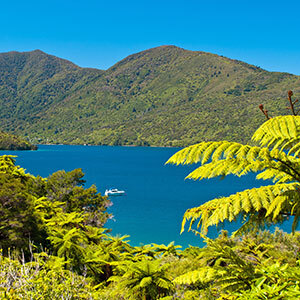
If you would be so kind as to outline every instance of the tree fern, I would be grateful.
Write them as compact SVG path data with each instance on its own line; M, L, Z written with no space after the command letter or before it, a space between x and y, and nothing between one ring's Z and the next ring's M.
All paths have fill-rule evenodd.
M216 278L218 274L218 271L210 267L203 267L196 270L188 272L175 278L173 281L175 284L186 285L194 285L199 283L204 284L210 282Z
M278 117L270 119L257 129L252 138L253 141L258 142L260 146L264 147L265 146L283 150L292 150L292 153L297 153L300 149L300 116L278 116Z
M122 275L118 276L114 276L110 277L108 281L116 282L119 289L128 291L128 296L130 296L125 299L144 299L146 300L157 299L157 297L167 296L172 289L173 285L170 279L166 276L168 264L161 265L161 263L159 260L149 261L146 260L138 262L124 262L124 261L119 264L119 268L122 269Z
M300 152L300 116L282 116L268 120L253 135L253 141L258 142L259 146L251 146L228 141L204 142L184 148L173 155L166 163L179 164L190 164L197 163L201 165L185 178L200 180L205 178L222 177L232 174L240 177L250 172L258 172L256 179L272 180L275 185L264 186L243 191L230 196L212 200L198 207L187 210L184 215L182 225L183 232L186 221L190 222L189 230L197 220L197 227L201 227L201 232L206 233L209 226L214 226L226 220L233 221L243 215L245 222L242 229L256 224L277 222L283 220L290 215L294 216L292 230L296 229L300 212L300 160L297 156Z
M197 258L202 261L202 267L196 270L190 271L175 278L173 282L180 285L196 285L205 287L205 285L210 284L220 286L225 290L243 290L249 288L251 283L256 277L255 267L252 262L250 262L243 258L237 250L233 247L226 245L226 242L221 240L213 240L205 238L207 245L205 249ZM254 260L257 261L253 255Z

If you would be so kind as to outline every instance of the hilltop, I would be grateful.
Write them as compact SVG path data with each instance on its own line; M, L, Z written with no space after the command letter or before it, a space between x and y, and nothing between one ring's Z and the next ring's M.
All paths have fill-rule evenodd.
M197 51L191 51L173 46L161 46L130 55L107 70L81 68L70 62L47 54L38 50L30 52L12 52L0 54L0 128L27 137L35 143L101 144L128 145L183 146L205 140L218 140L222 139L248 142L256 127L266 120L257 107L261 102L268 108L271 115L285 114L286 90L293 89L295 96L300 93L300 77L288 73L270 72L246 63L209 53Z

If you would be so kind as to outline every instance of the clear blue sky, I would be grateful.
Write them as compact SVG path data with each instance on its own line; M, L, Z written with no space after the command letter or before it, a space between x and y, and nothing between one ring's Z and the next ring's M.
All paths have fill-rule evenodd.
M271 71L284 71L300 75L300 21L299 17L300 1L250 1L246 0L232 1L187 0L183 1L155 0L141 1L131 0L113 0L109 1L95 0L74 1L66 0L17 1L1 1L0 24L0 52L15 51L28 51L36 49L70 60L80 66L106 69L128 55L150 48L162 45L174 45L191 50L197 50L210 52L247 62Z

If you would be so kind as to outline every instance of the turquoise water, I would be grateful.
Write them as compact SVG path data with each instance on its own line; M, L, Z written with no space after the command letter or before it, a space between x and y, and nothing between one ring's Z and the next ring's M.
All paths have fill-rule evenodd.
M153 242L159 244L167 244L172 241L185 247L189 245L202 245L201 240L192 233L187 231L180 235L182 217L186 209L199 205L211 199L222 196L227 196L238 191L253 187L257 187L267 183L256 180L252 174L239 178L232 176L228 177L223 180L216 179L199 181L184 180L185 176L194 169L196 165L188 166L182 166L164 165L168 158L180 149L172 148L126 147L46 145L40 145L38 151L0 151L0 155L7 154L18 155L16 162L32 174L45 177L54 172L61 169L68 171L81 167L85 173L86 187L95 184L102 195L106 188L115 187L126 191L126 196L116 197L111 198L113 205L109 210L115 217L107 222L106 227L112 229L112 234L130 235L130 244L134 245L145 244ZM225 229L232 230L237 229L237 224L225 224ZM209 234L211 237L216 236L218 230L212 229Z

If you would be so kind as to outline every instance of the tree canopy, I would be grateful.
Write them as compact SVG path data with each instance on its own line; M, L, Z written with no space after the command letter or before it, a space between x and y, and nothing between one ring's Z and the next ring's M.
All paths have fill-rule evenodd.
M0 157L0 246L5 252L9 249L16 249L24 251L26 255L30 253L30 247L46 247L51 250L63 252L60 248L66 245L66 240L69 247L78 250L79 248L71 245L71 241L83 239L83 235L79 238L74 231L81 228L83 232L89 232L89 226L95 226L102 227L109 216L105 209L111 204L107 197L102 197L94 186L87 188L83 187L84 182L83 177L84 175L81 169L77 169L70 172L59 171L46 178L36 177L26 173L24 169L15 165L15 160L13 156L5 155ZM65 242L60 245L58 241L59 237L63 237Z

